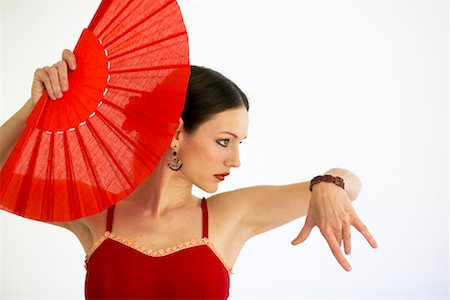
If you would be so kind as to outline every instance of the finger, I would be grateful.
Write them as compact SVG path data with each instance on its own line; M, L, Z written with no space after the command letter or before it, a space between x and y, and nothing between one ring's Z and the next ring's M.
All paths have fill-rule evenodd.
M339 229L341 230L335 232L335 238L340 248L342 245L342 229Z
M343 228L343 232L344 250L345 252L348 256L351 252L351 230L350 226L344 225Z
M311 218L307 218L305 222L304 226L299 234L291 243L292 245L296 245L306 240L310 234L311 231L314 226L313 222L312 222Z
M61 61L56 64L55 65L58 71L59 80L61 87L62 91L67 91L69 86L68 79L68 69L67 64L65 61Z
M76 68L76 60L75 56L73 52L67 49L64 49L62 55L62 59L67 62L68 65L71 70L75 70Z
M368 229L358 217L355 219L355 223L352 225L360 232L361 232L366 239L373 248L377 248L378 246L378 245L374 238L371 234Z
M50 67L47 67L43 69L46 71L50 78L51 84L54 94L57 98L61 98L62 97L62 93L59 80L58 71L56 67L54 66Z
M338 261L341 265L346 271L351 271L351 267L349 263L345 257L344 256L335 238L334 234L330 233L329 234L325 234L324 236L333 254Z
M47 92L50 97L51 98L55 100L56 98L51 82L49 74L43 69L47 68L48 67L44 67L44 68L36 70L35 75L39 81L41 81L44 85Z

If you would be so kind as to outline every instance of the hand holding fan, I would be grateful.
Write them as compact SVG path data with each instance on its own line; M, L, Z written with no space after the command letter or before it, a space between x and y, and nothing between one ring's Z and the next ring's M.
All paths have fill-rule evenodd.
M28 218L44 221L69 221L100 212L115 203L125 198L146 178L150 175L169 146L183 109L190 72L188 38L177 1L143 1L103 0L88 28L84 29L74 50L78 67L69 73L69 89L61 99L51 100L45 92L27 120L26 127L11 153L0 174L0 208Z

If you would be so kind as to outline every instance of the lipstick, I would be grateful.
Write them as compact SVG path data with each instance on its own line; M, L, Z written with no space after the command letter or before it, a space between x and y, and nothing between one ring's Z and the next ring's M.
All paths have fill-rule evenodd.
M230 173L227 172L227 173L218 174L214 175L218 180L222 181L226 178L225 177L229 175Z

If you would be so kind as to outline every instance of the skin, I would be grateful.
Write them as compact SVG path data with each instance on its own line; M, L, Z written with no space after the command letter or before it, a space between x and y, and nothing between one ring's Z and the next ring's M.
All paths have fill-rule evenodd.
M114 218L114 231L137 241L151 249L158 249L171 246L184 241L186 236L201 237L201 209L199 199L192 194L192 188L194 184L210 194L217 191L219 180L215 178L214 174L224 173L240 166L239 153L239 143L247 136L248 124L248 113L245 108L241 107L219 113L203 124L192 134L186 134L181 117L178 127L170 145L154 172L127 198L117 203ZM317 225L337 260L346 271L350 271L351 267L342 252L341 245L348 256L351 252L350 235L350 226L354 226L366 239L373 248L378 248L376 241L356 213L351 204L356 198L362 186L359 180L351 171L335 168L323 173L342 177L346 184L345 191L332 183L322 182L314 186L313 191L309 191L309 181L280 186L252 186L218 194L208 198L210 238L224 257L229 266L233 266L244 243L253 236L275 228L303 216L307 216L306 221L300 233L290 244L297 245L305 241L313 228ZM75 57L71 51L64 50L62 60L51 66L37 69L34 75L31 97L25 106L12 118L2 125L1 131L9 145L13 145L23 129L24 121L46 89L52 99L58 99L69 89L67 71L76 69ZM69 222L54 222L50 223L69 229L77 236L87 253L91 247L105 231L106 210L97 214ZM176 145L179 150L179 154L184 166L176 173L168 168L167 161ZM2 149L2 166L10 150ZM223 133L223 131L234 133L234 135Z
M209 193L214 193L218 188L219 180L213 175L227 172L240 166L239 151L239 142L247 135L248 121L248 111L243 107L224 111L217 114L211 119L204 123L192 134L186 133L181 118L171 144L151 176L142 183L128 198L116 203L113 231L132 240L136 240L150 249L159 249L172 246L186 240L186 236L193 237L201 237L202 225L200 199L192 194L193 184ZM222 212L214 205L220 196L208 198L210 239L224 256L228 264L234 263L242 246L248 238L248 230L234 225L239 218L232 218ZM75 231L88 254L94 242L98 240L105 231L105 212L78 220L89 230L85 233ZM167 163L176 144L183 165L179 171L173 171L168 167ZM237 134L237 138L222 131L227 131Z

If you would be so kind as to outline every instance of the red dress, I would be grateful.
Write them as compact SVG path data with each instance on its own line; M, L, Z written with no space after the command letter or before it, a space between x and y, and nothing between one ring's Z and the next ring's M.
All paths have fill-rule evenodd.
M219 252L208 238L208 219L207 202L204 197L201 202L203 217L203 238L191 240L166 249L152 250L136 242L119 235L112 233L114 205L108 208L106 232L94 245L86 258L86 268L85 293L86 299L227 299L229 295L230 277L232 269L227 266Z

